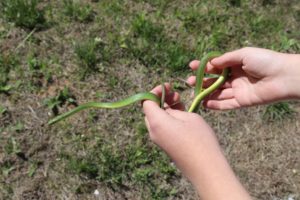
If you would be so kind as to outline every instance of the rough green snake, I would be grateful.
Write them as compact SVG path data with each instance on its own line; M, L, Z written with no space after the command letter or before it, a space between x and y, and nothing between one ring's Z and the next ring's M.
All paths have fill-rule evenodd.
M77 107L50 120L48 123L50 125L62 120L82 110L90 108L119 108L127 106L134 103L138 101L146 100L150 100L160 104L161 107L163 107L165 96L165 88L162 84L162 96L161 98L150 92L139 93L119 101L113 102L90 102L80 105ZM219 52L210 52L203 57L200 62L200 66L198 68L196 72L196 85L194 91L195 97L188 111L189 112L196 112L200 104L203 99L214 91L224 83L228 76L228 71L229 73L228 67L224 69L221 74L218 78L212 85L205 89L203 89L203 81L205 70L206 65L208 61L209 61L213 58L217 57L221 55Z

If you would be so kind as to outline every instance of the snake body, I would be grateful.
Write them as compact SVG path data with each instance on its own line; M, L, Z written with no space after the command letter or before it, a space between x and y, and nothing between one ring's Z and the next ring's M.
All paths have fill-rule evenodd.
M165 88L162 84L162 96L161 98L150 92L139 93L119 101L113 102L90 102L82 104L77 107L50 120L48 123L50 125L65 119L70 116L82 110L92 108L107 108L112 109L124 107L132 104L139 101L146 100L150 100L155 102L162 107L164 103L165 97ZM203 99L214 91L224 83L228 75L228 68L224 69L219 77L209 88L203 89L203 81L205 69L206 65L212 58L220 56L221 54L217 52L210 52L201 59L200 64L196 72L196 85L194 91L195 97L188 111L189 112L196 112L200 104Z
M154 94L149 92L144 92L146 93L139 93L119 101L113 102L89 102L81 105L73 109L54 118L49 121L48 124L50 125L62 120L82 110L90 108L106 108L111 109L124 107L134 103L138 101L146 100L150 100L155 102L161 105L160 98Z
M200 66L198 68L196 72L196 85L194 91L195 98L194 99L188 111L189 112L195 112L197 111L201 101L210 94L217 89L225 82L227 78L229 73L229 69L228 68L224 68L220 76L219 77L212 85L205 89L203 89L203 80L206 66L208 62L212 59L216 57L221 56L221 53L217 52L211 52L204 56L203 58L200 62Z

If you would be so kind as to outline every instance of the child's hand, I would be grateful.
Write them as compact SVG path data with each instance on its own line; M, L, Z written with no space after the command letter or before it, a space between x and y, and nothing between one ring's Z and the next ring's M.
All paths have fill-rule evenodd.
M207 107L213 109L229 109L250 106L259 104L263 104L280 100L292 98L300 98L300 55L285 54L263 49L246 47L232 52L226 53L218 58L214 58L207 66L206 72L211 73L220 73L223 68L227 67L231 67L231 75L229 79L222 88L219 89L207 98L204 104ZM193 70L198 69L199 61L191 61L190 66ZM191 86L195 84L195 77L189 77L188 82ZM212 80L206 80L206 85L210 84Z
M166 83L166 103L175 107L162 110L155 102L150 101L146 101L142 104L146 115L145 120L152 140L168 154L182 172L194 185L203 199L248 199L250 198L234 175L223 154L213 131L210 127L199 115L182 111L184 106L179 102L179 93L170 93L170 86ZM161 96L161 85L151 91L156 95Z
M197 154L195 155L191 154L198 148L205 155L207 150L213 150L219 153L221 152L216 138L213 131L207 124L198 114L190 113L182 111L183 107L181 103L175 104L179 109L166 108L166 110L161 109L155 102L149 101L145 101L143 104L146 124L152 141L154 142L166 152L178 166L186 176L192 179L194 177L190 175L191 171L189 168L193 166L195 157L201 156ZM166 90L166 104L171 105L179 101L179 93L171 93L169 84L165 84ZM156 86L151 92L161 97L161 86Z

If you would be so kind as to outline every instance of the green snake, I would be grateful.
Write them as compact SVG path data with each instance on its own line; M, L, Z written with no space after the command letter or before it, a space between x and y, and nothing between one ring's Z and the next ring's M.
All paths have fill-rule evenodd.
M165 88L162 84L162 96L161 98L150 92L139 93L119 101L113 102L90 102L80 105L75 108L52 119L47 123L50 125L65 119L70 116L82 110L90 108L111 108L111 109L124 107L139 101L146 100L150 100L155 102L162 107L164 103L165 99ZM208 62L212 59L221 55L219 52L210 52L203 57L200 62L200 66L198 68L196 72L196 83L195 87L194 92L195 97L188 111L189 112L196 112L202 100L218 88L224 83L228 76L229 70L228 68L224 68L221 74L218 78L212 85L205 89L203 89L203 80L206 66Z

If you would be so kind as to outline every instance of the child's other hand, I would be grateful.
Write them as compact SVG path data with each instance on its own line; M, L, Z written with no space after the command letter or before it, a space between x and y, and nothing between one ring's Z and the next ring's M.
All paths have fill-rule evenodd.
M209 108L214 109L230 109L255 105L259 104L263 104L280 100L292 98L300 98L300 55L279 53L274 51L264 49L247 47L235 51L226 53L219 57L212 59L210 63L208 63L206 70L209 73L215 73L219 74L224 67L231 67L231 75L228 81L219 89L208 97L206 99L204 105ZM191 61L190 66L193 70L197 69L199 65L199 61ZM188 82L191 86L195 84L195 77L189 77ZM212 80L206 80L206 86L211 84Z

